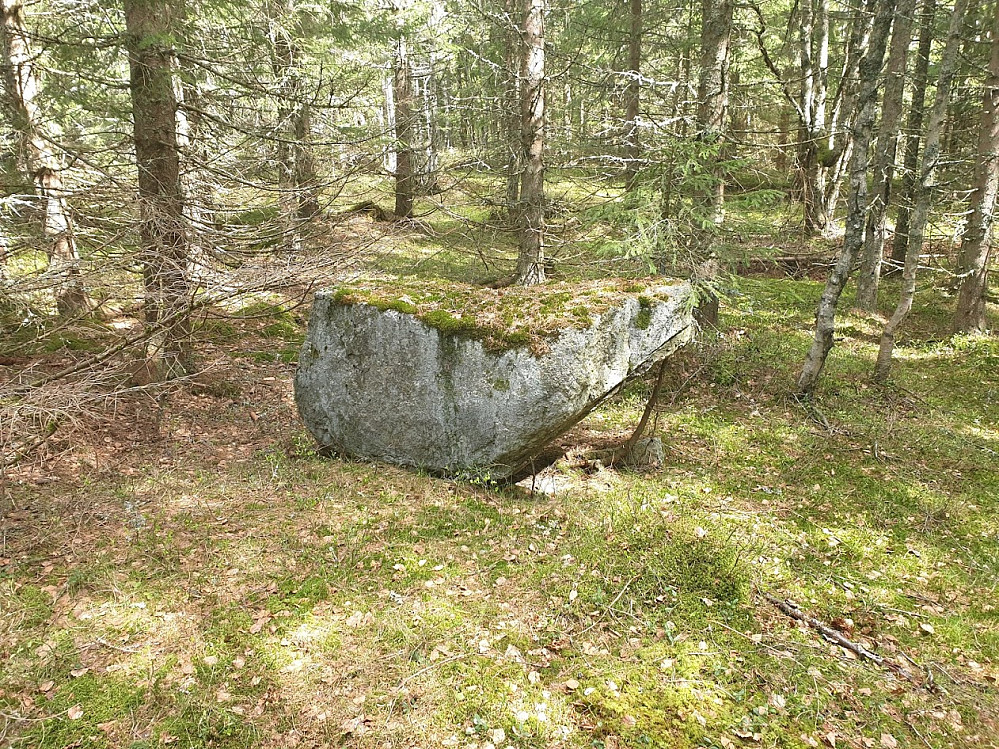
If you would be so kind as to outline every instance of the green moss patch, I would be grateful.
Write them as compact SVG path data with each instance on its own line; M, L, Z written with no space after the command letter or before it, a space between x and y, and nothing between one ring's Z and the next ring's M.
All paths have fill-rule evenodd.
M331 297L336 305L368 304L382 311L392 310L413 315L427 324L447 334L480 339L489 350L500 351L527 346L536 354L545 353L547 342L569 329L582 329L590 326L596 318L628 297L640 293L641 310L636 323L640 329L647 329L651 323L651 310L655 303L668 299L668 289L620 279L571 284L562 282L530 287L485 288L435 279L431 281L362 282L354 286L338 288Z

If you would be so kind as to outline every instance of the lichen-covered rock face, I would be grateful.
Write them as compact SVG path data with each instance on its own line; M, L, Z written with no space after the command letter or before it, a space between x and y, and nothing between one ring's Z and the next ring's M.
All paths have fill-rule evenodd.
M412 314L365 304L342 303L333 292L317 293L295 380L296 401L305 423L320 444L342 454L419 467L437 473L504 480L523 472L547 443L570 428L625 381L690 341L694 330L687 284L656 288L654 297L621 295L620 303L599 314L585 329L569 329L552 339L542 355L523 347L503 351L489 350L469 331L450 332L432 327Z

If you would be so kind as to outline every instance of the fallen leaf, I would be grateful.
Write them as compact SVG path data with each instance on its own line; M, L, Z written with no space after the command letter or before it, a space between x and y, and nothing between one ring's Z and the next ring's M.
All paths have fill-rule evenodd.
M81 706L78 704L71 707L67 712L67 717L71 720L78 720L83 716L84 712Z
M882 733L880 738L880 742L881 746L885 749L896 749L898 745L897 741L893 735L889 733Z
M54 687L54 681L50 680L39 685L39 691L43 692L47 692L51 691Z
M70 673L73 678L77 678L82 676L86 674L90 671L89 667L83 667L83 668L72 670Z
M920 629L925 633L930 634L934 634L935 631L933 626L928 623L920 623Z
M571 679L566 680L565 684L566 690L573 691L579 688L580 684L576 679L569 678Z
M366 721L367 722L366 716L362 713L356 717L348 720L341 724L341 728L345 733L357 736L363 736L367 731Z
M346 621L347 626L354 628L360 627L363 625L371 624L374 620L374 616L371 612L363 613L359 611L355 611Z
M256 634L260 632L265 625L271 620L271 616L263 616L255 621L253 625L252 624L248 631L252 634Z

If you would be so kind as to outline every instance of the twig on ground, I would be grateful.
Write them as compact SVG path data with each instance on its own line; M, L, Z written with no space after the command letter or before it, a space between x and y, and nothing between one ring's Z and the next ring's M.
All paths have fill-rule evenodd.
M604 609L593 623L574 635L576 637L581 636L595 627L610 611L623 596L632 583L633 583L639 578L636 576L627 581L612 601Z
M8 720L16 722L42 722L54 719L68 713L69 709L50 715L37 718L33 718L21 716L0 711L0 716Z
M907 718L904 718L903 721L908 728L930 749L934 749L928 741L913 725Z
M816 631L827 640L854 653L859 657L870 661L911 680L914 675L900 664L886 659L869 650L861 644L848 639L842 632L824 624L817 619L804 613L795 605L768 594L764 594L765 598L787 616L804 623Z
M125 647L117 646L100 637L95 638L94 644L100 645L109 649L124 653L133 654L141 650L141 646Z

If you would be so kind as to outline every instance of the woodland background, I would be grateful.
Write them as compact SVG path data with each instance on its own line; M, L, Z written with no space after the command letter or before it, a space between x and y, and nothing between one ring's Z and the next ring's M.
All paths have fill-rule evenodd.
M997 734L999 626L996 616L999 405L992 219L999 182L999 4L976 0L612 2L401 2L3 0L0 227L0 606L0 741L17 746L663 746L992 746ZM665 465L646 474L608 468L592 456L625 441L650 397L651 383L636 382L563 439L566 457L529 487L482 486L319 456L296 418L290 384L314 289L361 280L500 287L661 275L691 278L706 310L699 344L672 363L650 428L666 443ZM773 603L790 601L877 658L843 647Z

